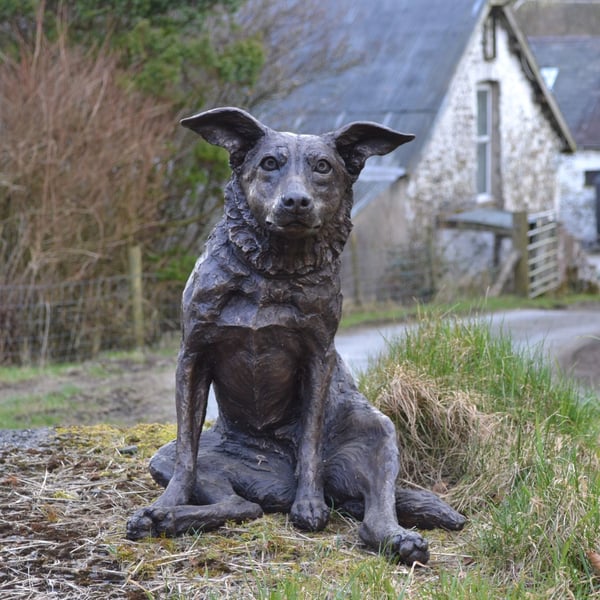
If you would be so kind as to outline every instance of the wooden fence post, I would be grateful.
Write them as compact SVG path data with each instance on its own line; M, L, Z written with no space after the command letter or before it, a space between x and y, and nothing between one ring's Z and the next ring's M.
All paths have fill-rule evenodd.
M529 294L529 275L528 252L528 242L529 244L528 233L529 228L527 211L518 211L513 213L513 228L512 237L514 250L519 253L519 258L515 267L515 291L517 295L527 297Z
M143 298L142 285L142 254L140 245L130 246L128 250L129 260L129 271L132 306L133 330L134 341L137 348L142 348L144 344Z

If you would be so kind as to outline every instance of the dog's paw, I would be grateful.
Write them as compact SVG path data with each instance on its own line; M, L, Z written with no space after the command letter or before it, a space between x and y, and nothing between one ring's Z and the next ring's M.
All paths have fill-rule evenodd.
M402 563L410 566L417 562L422 564L426 564L430 557L427 540L416 532L407 530L400 528L397 532L389 536L382 541L380 545L380 551L387 556Z
M298 528L310 531L317 531L321 530L326 526L329 519L330 509L322 498L308 498L306 499L299 499L294 502L290 511L291 520Z
M466 523L466 517L456 511L449 509L451 510L441 515L440 516L438 527L444 529L452 531L459 531L463 529Z
M172 513L168 509L151 506L136 511L132 517L128 520L126 528L126 538L132 540L138 540L150 537L155 537L165 534L174 534L174 529Z

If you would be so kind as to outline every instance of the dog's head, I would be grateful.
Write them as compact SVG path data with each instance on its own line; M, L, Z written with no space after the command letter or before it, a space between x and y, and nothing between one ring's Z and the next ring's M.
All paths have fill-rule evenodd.
M320 135L301 135L271 130L243 110L228 107L209 110L182 120L181 124L193 130L210 143L226 148L230 155L230 164L238 180L253 217L259 225L274 235L290 239L300 239L316 236L341 213L349 214L351 199L351 188L369 156L387 154L402 144L412 140L414 136L400 133L380 125L368 122L355 122L335 131Z

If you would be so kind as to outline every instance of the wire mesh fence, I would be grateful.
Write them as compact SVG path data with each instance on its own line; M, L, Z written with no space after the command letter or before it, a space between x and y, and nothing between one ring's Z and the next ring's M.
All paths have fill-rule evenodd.
M0 364L42 364L46 363L85 360L105 350L131 348L135 342L132 320L132 299L130 278L125 275L92 280L32 286L0 286ZM145 292L143 304L145 341L152 342L165 332L176 330L179 326L179 301L182 283L162 282L153 275L145 275L143 279Z
M84 281L32 286L0 286L0 364L38 364L79 361L92 358L102 351L126 349L158 341L167 333L180 330L180 300L184 285L182 281L162 280L158 275L144 274L137 281L133 271L129 274ZM381 304L406 305L430 301L436 295L436 262L431 243L415 243L387 248L374 257L361 253L356 264L347 259L342 279L346 310ZM382 266L379 270L373 268L373 259Z
M37 365L53 362L68 362L86 360L105 350L126 349L159 341L165 334L178 331L180 327L180 300L184 285L182 281L166 280L155 274L141 274L141 268L136 282L133 273L84 281L58 283L49 285L0 285L0 365L21 364ZM362 250L346 257L342 276L345 307L350 310L378 304L408 304L487 293L503 263L504 249L497 247L493 232L448 232L444 230L436 236L436 244L422 242L388 247L372 256ZM142 316L141 337L139 312Z
M109 350L125 350L140 345L139 320L135 310L141 302L142 316L143 344L151 344L158 341L167 333L177 332L180 328L180 300L184 285L182 281L162 280L157 274L142 274L141 290L134 282L131 275L122 275L82 281L40 285L0 285L0 365L41 365L51 363L83 361L95 357L98 353ZM397 248L388 252L385 257L389 266L377 282L361 281L361 288L374 303L396 303L403 304L430 300L433 290L430 255L421 248L409 250ZM353 296L346 294L346 304L351 305Z

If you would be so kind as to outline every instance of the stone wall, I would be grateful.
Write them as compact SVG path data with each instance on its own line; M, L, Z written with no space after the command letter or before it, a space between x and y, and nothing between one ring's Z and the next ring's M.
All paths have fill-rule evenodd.
M558 201L557 171L561 145L560 139L535 99L532 84L526 76L519 57L511 51L508 33L504 27L497 26L497 58L491 61L483 60L480 27L473 35L446 97L446 101L417 167L411 175L411 182L408 189L408 200L424 209L426 218L441 211L473 207L477 205L475 184L476 162L475 146L476 90L480 82L496 82L499 90L499 112L500 150L499 170L502 195L492 199L493 206L510 210L526 209L535 211L556 208Z
M508 31L498 22L496 59L485 61L482 50L482 23L479 24L469 42L421 154L411 167L408 176L372 202L355 220L353 271L350 267L350 249L345 256L344 287L347 297L352 297L355 287L348 284L350 273L363 279L362 299L373 299L379 286L386 284L389 258L396 249L408 246L433 247L434 270L440 278L437 285L446 288L459 281L462 288L485 288L494 277L492 269L495 241L490 234L436 232L436 217L470 208L488 206L510 210L540 211L557 208L559 191L557 177L561 140L535 99L534 89L518 56L512 51ZM497 184L493 186L496 196L479 203L476 190L476 111L477 85L484 82L494 82L498 90L497 112L500 135L495 175Z
M597 241L595 197L595 188L591 186L585 186L585 171L600 171L600 151L586 150L579 150L574 155L563 155L559 169L560 189L560 199L559 218L569 233L576 239L586 245L591 245Z

